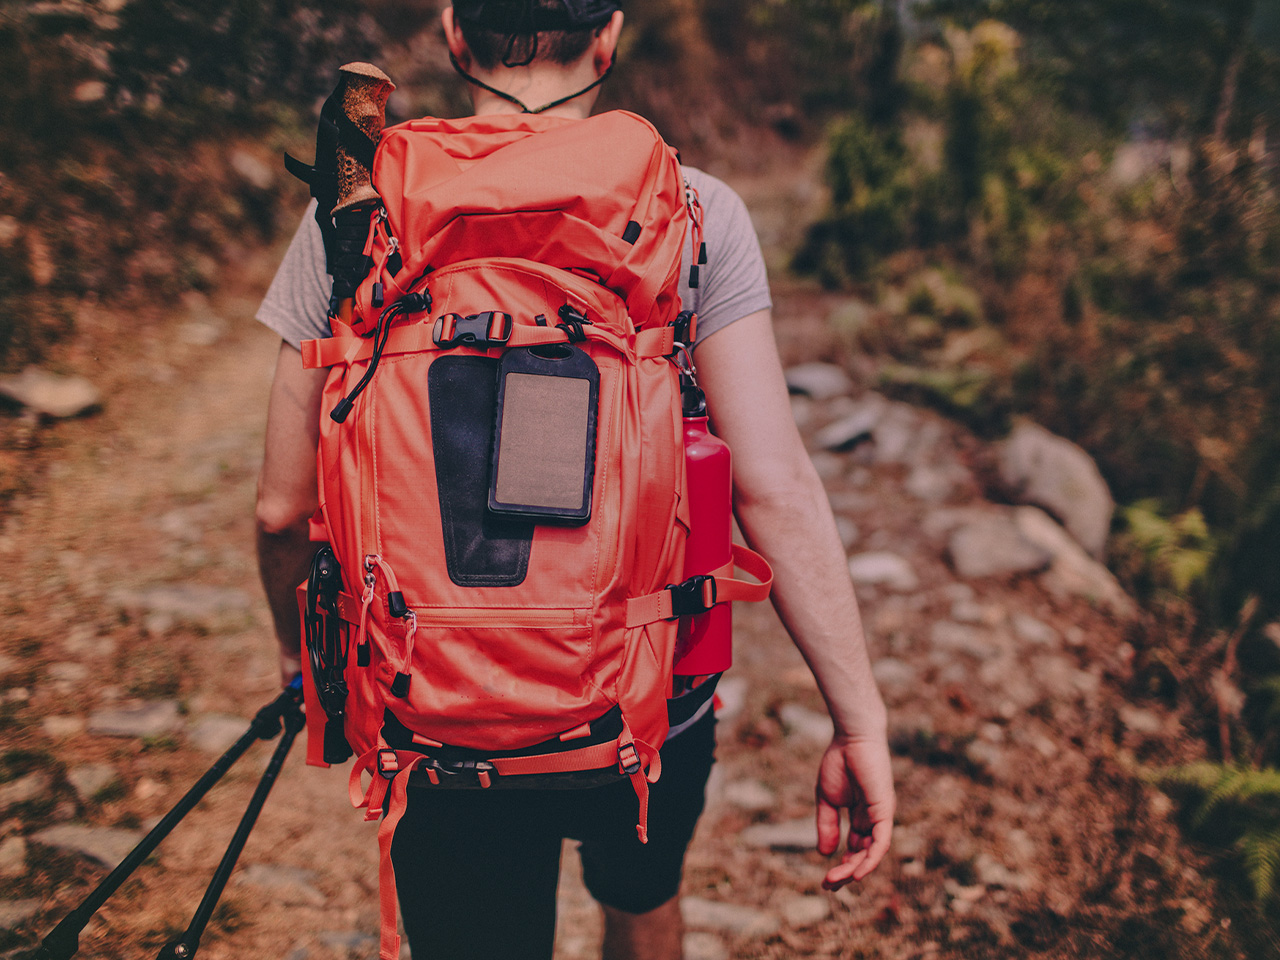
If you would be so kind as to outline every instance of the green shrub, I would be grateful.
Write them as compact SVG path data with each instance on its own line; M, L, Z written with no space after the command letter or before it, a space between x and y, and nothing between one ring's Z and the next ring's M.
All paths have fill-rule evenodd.
M1275 903L1280 877L1280 771L1273 768L1257 769L1208 763L1198 763L1161 771L1152 778L1163 788L1189 802L1192 829L1208 832L1233 848L1260 903Z

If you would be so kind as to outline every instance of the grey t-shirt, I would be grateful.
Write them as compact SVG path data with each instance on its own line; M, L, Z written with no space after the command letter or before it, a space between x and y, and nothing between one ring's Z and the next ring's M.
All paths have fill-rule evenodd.
M704 234L709 262L700 269L700 287L691 290L688 284L691 252L689 241L683 245L680 293L683 305L699 314L699 341L736 320L772 306L760 246L743 201L727 184L695 168L682 168L691 186L697 191L704 214ZM295 347L305 340L331 336L327 314L332 281L326 270L323 242L314 217L314 200L297 230L276 275L256 315L258 319Z

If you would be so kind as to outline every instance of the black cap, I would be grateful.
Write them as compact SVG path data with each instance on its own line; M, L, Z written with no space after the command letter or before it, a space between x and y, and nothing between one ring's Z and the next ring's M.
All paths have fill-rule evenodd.
M544 9L534 0L454 0L453 5L456 18L495 32L528 34L545 31L588 29L603 26L620 7L609 0L561 0L562 6L557 9Z

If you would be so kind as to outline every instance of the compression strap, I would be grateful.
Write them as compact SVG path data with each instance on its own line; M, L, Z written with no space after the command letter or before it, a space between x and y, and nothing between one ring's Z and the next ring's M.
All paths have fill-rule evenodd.
M609 66L604 73L593 82L575 93L550 102L533 110L516 97L487 84L465 71L451 52L450 62L457 73L468 82L501 98L520 108L522 113L536 115L580 97L601 84L610 76L616 63L616 52Z

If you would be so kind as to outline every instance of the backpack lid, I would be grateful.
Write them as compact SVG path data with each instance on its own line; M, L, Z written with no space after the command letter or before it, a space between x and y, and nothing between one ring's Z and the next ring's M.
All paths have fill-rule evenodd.
M401 295L418 278L453 263L480 258L524 258L553 267L587 273L623 298L636 328L670 319L679 308L672 302L687 222L683 182L674 152L647 121L627 112L613 111L582 120L520 114L506 114L456 119L423 118L386 129L374 162L373 182L384 202L389 230L398 240L402 261L392 275L371 276L365 287L385 282L388 299ZM362 294L357 332L371 330L376 314Z

